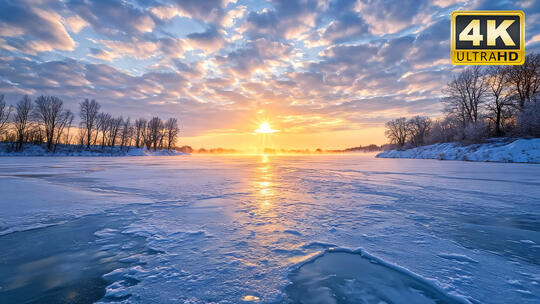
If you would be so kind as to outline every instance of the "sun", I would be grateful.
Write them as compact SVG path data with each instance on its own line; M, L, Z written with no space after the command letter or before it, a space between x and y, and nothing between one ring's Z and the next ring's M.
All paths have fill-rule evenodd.
M275 130L271 128L270 124L266 122L262 122L259 127L259 128L254 131L257 133L270 133L279 132L279 130Z

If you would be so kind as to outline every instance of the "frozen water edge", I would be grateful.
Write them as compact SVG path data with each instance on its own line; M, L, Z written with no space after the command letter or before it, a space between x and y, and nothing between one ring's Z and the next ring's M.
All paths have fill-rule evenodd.
M461 295L472 302L505 303L511 302L537 303L540 295L538 270L540 217L540 172L539 165L450 162L366 158L361 155L284 157L249 157L111 158L10 158L0 164L0 216L6 229L31 227L18 224L42 224L46 217L69 222L86 214L122 214L128 221L122 225L109 225L96 230L95 237L119 232L145 239L144 247L161 253L148 258L133 254L121 259L127 263L140 263L116 268L105 276L110 283L103 298L131 295L125 303L172 303L239 303L243 302L282 303L287 301L286 287L295 269L332 248L362 248L384 261L415 273L424 281L430 281L447 295ZM6 238L0 235L0 247ZM139 283L127 286L125 281Z
M493 140L488 143L480 144L463 145L459 143L441 143L413 148L405 150L390 150L379 153L376 157L383 158L408 158L425 159L456 160L486 162L525 163L540 163L540 139L536 138L534 139L519 139L514 141L500 140Z
M113 147L108 147L92 146L89 150L78 145L59 145L55 152L48 152L44 146L27 144L23 151L12 151L14 144L0 143L0 157L6 156L11 157L36 156L45 156L54 157L71 156L94 157L117 156L115 157L136 156L168 156L189 155L179 151L162 149L154 151L149 150L145 147L140 148L132 147L127 147L121 148L117 146Z

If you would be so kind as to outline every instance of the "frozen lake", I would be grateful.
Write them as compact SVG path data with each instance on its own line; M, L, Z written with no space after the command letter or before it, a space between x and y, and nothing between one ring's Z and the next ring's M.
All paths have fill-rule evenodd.
M401 159L377 159L370 155L255 156L193 156L172 157L85 158L81 157L0 157L0 303L87 303L91 302L162 303L454 303L540 303L540 165Z

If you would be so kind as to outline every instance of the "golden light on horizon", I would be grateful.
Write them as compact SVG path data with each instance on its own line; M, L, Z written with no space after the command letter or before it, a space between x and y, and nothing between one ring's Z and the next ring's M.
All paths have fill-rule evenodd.
M279 130L275 130L271 128L270 124L267 122L262 122L261 124L260 122L259 128L255 130L255 133L262 133L264 134L268 133L272 133L279 132Z

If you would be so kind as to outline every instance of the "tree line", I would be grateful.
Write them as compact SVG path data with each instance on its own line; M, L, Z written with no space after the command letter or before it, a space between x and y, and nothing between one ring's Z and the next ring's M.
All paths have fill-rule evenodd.
M55 96L39 96L33 102L29 96L25 95L13 106L8 106L4 99L4 95L0 95L0 142L10 143L13 151L23 151L25 144L44 145L48 152L56 152L58 145L77 145L84 149L105 149L105 147L118 147L122 150L128 150L133 146L138 148L145 147L149 150L168 149L174 149L179 133L178 122L176 118L170 118L165 121L156 116L151 119L138 118L133 123L130 118L114 117L109 113L100 111L101 106L97 101L86 99L79 103L79 114L80 122L77 129L73 124L75 116L71 110L65 108L62 100Z
M443 95L441 101L444 105L443 118L433 120L425 116L417 116L410 118L401 117L390 121L385 124L386 130L385 134L391 143L400 147L406 146L411 147L443 142L462 141L473 143L481 142L485 139L491 137L540 137L540 54L532 53L527 56L523 65L515 66L493 66L485 68L478 66L472 66L465 69L451 80L442 91Z

